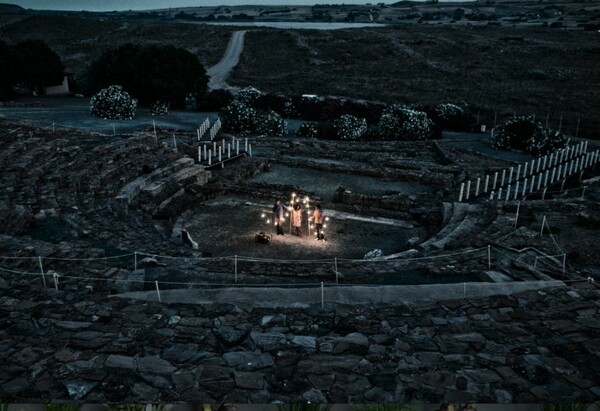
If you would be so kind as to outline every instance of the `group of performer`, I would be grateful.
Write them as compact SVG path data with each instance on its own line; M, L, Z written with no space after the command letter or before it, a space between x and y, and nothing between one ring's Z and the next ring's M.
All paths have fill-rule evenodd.
M325 219L324 213L320 204L316 204L313 214L308 213L308 219L313 221L315 225L317 236L317 241L326 241L323 232L323 227ZM284 235L283 227L283 223L285 220L285 216L286 208L280 200L277 200L273 208L273 212L277 235ZM302 211L300 204L295 204L290 212L291 224L294 228L296 234L299 238L303 236L302 227L302 222L303 218Z

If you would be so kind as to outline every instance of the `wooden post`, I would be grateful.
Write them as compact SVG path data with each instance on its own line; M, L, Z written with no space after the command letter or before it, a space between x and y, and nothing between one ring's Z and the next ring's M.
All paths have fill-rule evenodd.
M59 277L58 273L54 272L53 275L53 279L56 291L59 291L58 287L59 283L58 278Z
M584 195L587 187L584 186L582 191L581 200L584 200Z
M540 237L544 235L543 234L544 227L546 223L546 216L544 215L543 217L541 229L540 233Z
M501 200L502 196L502 187L500 187L498 191L498 200Z
M509 177L508 179L508 183L511 184L512 182L513 171L513 167L510 167Z
M487 193L488 192L489 176L490 178L489 174L487 175L486 176L485 182L484 185L484 193Z
M465 199L468 200L469 200L471 184L471 180L468 180L467 185Z
M516 184L516 186L514 194L514 199L516 200L518 196L519 188L519 183L521 182L517 181Z
M158 281L155 281L155 285L158 298L158 301L161 302L162 302L160 292Z
M547 187L548 185L548 179L550 170L546 170L545 174L544 183L544 187Z
M480 179L478 176L477 180L475 193L475 197L477 197L479 195L480 183Z
M210 166L212 163L212 150L208 150L208 165Z
M514 228L516 229L517 227L519 214L520 208L520 202L517 201L517 208L515 216L515 221Z
M523 177L526 177L527 176L528 168L529 163L527 161L525 164L523 175Z
M42 278L44 287L45 289L47 286L47 282L46 284L45 276L43 268L42 259L39 255L38 258L38 260L40 268Z
M504 187L505 181L506 170L505 168L502 172L501 185L501 187Z
M494 176L493 185L493 190L497 189L496 188L497 182L498 172L495 172Z
M516 177L515 181L519 180L520 177L521 165L520 163L517 168Z
M488 270L491 270L491 245L488 245Z
M507 203L508 202L511 190L511 184L509 184L507 188L506 195L505 203Z
M535 175L532 177L530 189L530 193L533 193L534 189L535 179L536 179L536 175ZM541 176L537 176L539 177L539 180L541 180Z
M545 196L547 189L547 187L545 187L542 194L542 200L545 200Z

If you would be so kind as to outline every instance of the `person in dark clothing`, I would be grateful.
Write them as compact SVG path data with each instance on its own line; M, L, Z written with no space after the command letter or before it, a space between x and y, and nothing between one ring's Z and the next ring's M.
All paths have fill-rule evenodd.
M273 207L273 218L275 222L277 235L284 235L282 224L285 218L285 209L283 205L280 200L277 200L274 206Z

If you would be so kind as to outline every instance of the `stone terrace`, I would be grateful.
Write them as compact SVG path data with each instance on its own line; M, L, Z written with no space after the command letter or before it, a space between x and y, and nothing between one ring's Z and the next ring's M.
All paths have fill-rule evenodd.
M595 366L600 352L599 289L589 284L480 299L450 300L428 303L363 306L347 306L265 309L226 304L205 305L163 304L50 290L33 300L29 284L10 284L0 279L0 362L0 398L11 401L34 401L44 398L93 402L218 401L263 403L275 401L348 402L534 402L594 402L600 395L600 380Z

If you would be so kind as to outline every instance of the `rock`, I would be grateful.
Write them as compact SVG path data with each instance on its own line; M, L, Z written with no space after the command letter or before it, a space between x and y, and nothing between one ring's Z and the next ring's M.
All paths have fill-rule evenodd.
M291 343L294 345L300 346L306 348L312 349L316 349L316 341L317 341L316 337L310 336L300 336L296 335L291 339Z
M81 380L72 381L66 382L64 384L71 398L78 401L84 398L88 395L91 390L97 385L97 382L92 382Z
M478 369L470 370L461 370L459 373L464 375L468 379L472 381L477 384L481 384L494 383L502 381L498 374L493 371L484 369Z
M187 390L196 386L194 373L187 371L179 371L174 373L171 377L173 383L178 391L182 392Z
M335 376L331 374L327 375L320 375L309 375L308 378L309 382L317 389L323 391L329 391L334 381Z
M377 387L374 387L366 391L364 395L367 402L381 404L385 403L389 403L393 401L393 395Z
M244 339L245 339L248 333L245 331L237 330L232 327L228 326L220 326L213 328L213 332L219 340L228 346L233 346L237 345Z
M156 374L167 375L171 374L178 369L167 361L162 359L158 357L141 357L136 359L137 363L138 371L142 372L148 372Z
M186 230L182 230L181 234L182 236L182 244L190 247L195 250L199 250L199 246L198 243L193 240L191 236Z
M104 336L104 334L100 332L94 331L81 331L83 332L78 332L74 334L72 338L76 340L81 340L88 341L95 340L99 339Z
M1 391L7 394L13 395L21 392L30 387L29 381L25 378L18 378L11 381L7 382L1 386Z
M108 368L120 369L129 370L136 370L136 363L134 358L132 357L117 355L109 355L106 360L105 365Z
M328 402L326 397L325 396L321 391L314 388L311 388L311 389L302 394L302 398L304 398L307 402L315 404L323 404Z
M148 385L143 383L135 383L131 391L131 392L135 397L131 400L138 402L157 402L159 395L159 391Z
M276 315L267 315L262 317L261 322L261 326L266 327L266 326L283 325L285 324L287 316L284 314L278 314Z
M280 347L285 340L285 334L278 332L263 332L251 331L251 338L256 345L262 348L267 350Z
M236 385L237 386L244 389L260 390L264 388L265 383L264 378L264 374L257 372L250 372L234 371L234 377Z
M513 397L510 393L504 390L500 390L498 389L494 391L494 393L496 398L496 402L505 404L512 403Z
M140 268L161 267L165 267L168 265L160 262L156 259L151 257L145 257L137 263Z
M75 331L82 330L88 328L93 323L88 322L66 321L58 321L54 324L57 326L68 330Z
M364 255L363 259L367 260L372 259L379 258L383 256L383 253L381 249L375 249L373 250L368 252Z
M273 358L269 354L254 352L228 352L223 355L223 359L228 367L234 367L239 370L246 371L252 371L274 366Z
M168 323L170 325L175 325L179 323L181 319L181 317L176 315L171 317L170 316Z

